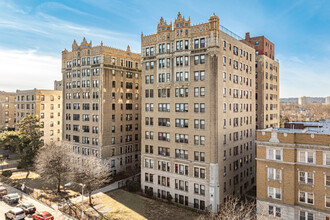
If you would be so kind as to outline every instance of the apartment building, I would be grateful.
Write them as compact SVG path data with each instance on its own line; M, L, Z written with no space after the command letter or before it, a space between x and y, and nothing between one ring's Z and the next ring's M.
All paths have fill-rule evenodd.
M53 142L57 142L61 141L62 129L62 92L54 90L46 90L35 89L31 90L16 90L16 122L19 123L27 115L31 114L35 115L40 118L40 123L42 126L41 133L42 131L42 140L44 144L49 144Z
M54 90L57 90L62 91L63 89L63 84L62 80L55 80L54 83Z
M274 129L270 128L257 131L257 192L257 210L259 219L266 217L270 219L277 218L275 219L326 220L330 220L330 121L321 121L319 122L295 122L284 125L287 128Z
M219 24L219 18L213 14L206 23L194 25L179 13L174 22L167 23L162 17L157 26L157 33L149 35L141 35L142 67L142 149L141 155L142 167L141 174L142 190L151 191L159 198L167 198L170 194L174 202L199 209L217 211L228 195L242 195L255 184L254 164L255 152L254 142L255 134L255 49L246 44L238 36Z
M62 57L63 107L63 138L64 144L68 145L75 153L86 156L91 155L106 160L113 175L119 172L136 169L140 169L140 125L141 99L140 95L141 85L141 71L140 62L141 56L130 51L129 45L126 51L104 46L102 42L101 45L92 47L92 42L87 43L85 37L79 46L75 40L72 46L72 51L63 50Z
M279 127L280 117L279 110L280 112L279 99L279 63L275 59L275 45L264 36L250 37L250 33L246 33L245 40L251 44L255 48L256 52L255 65L256 70L255 74L256 80L256 96L255 94L256 102L256 128L259 129L267 128L271 127L275 128Z
M16 94L13 92L8 92L0 91L0 131L3 130L14 129L16 120L15 115L15 100Z

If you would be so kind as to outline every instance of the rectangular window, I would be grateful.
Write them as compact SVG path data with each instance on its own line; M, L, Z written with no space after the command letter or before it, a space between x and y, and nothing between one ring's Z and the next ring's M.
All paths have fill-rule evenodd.
M268 168L268 179L271 180L281 180L281 170L279 169L272 168Z
M330 166L330 153L328 152L324 152L323 155L324 159L322 160L324 160L323 164L327 166Z
M268 211L269 216L276 217L280 218L281 216L281 208L280 208L273 206L269 206Z
M268 197L271 198L281 200L281 188L268 187Z
M283 151L282 149L278 149L268 148L267 151L267 159L272 160L282 160Z
M200 55L200 64L205 64L205 55Z
M200 41L200 48L205 48L205 38L201 38Z
M297 155L298 161L298 162L307 163L315 163L315 152L311 151L298 151L298 157Z
M299 190L298 194L299 198L299 202L313 205L314 203L314 193L312 192L307 192L301 191Z
M304 211L299 211L299 220L314 220L314 215L315 214L311 213Z
M194 42L194 49L198 49L199 47L199 39L195 39Z
M298 173L298 180L300 184L314 184L314 173L310 172L306 172L300 171Z
M199 64L199 57L200 56L196 55L194 57L194 63L195 65Z

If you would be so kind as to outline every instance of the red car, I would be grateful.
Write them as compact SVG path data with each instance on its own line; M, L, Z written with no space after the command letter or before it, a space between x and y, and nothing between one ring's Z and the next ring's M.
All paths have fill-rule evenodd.
M8 192L6 188L2 186L0 186L0 198L1 198L6 195L8 194Z
M50 212L44 211L43 211L33 214L33 219L36 220L54 220L54 216L49 213Z

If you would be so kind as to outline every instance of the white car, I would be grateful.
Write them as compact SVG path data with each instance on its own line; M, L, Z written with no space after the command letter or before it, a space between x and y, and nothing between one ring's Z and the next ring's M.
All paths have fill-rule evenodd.
M13 209L12 209L5 213L5 219L16 220L26 219L25 218L26 216L22 208L15 208Z

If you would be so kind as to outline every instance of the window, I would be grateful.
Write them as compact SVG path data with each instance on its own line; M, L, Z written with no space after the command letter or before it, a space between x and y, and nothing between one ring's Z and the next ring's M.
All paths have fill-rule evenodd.
M272 168L268 168L268 179L271 180L281 180L281 170L279 169Z
M282 149L278 149L268 148L267 151L267 159L274 160L282 160L282 157L283 153Z
M330 174L325 174L325 185L326 187L330 187Z
M203 81L205 80L205 71L200 71L200 80Z
M271 198L281 200L281 188L268 187L268 197Z
M309 151L298 151L298 162L307 163L315 163L315 152Z
M324 165L329 166L330 166L330 153L329 152L325 152L323 153L324 159L324 163L323 161Z
M188 112L188 104L186 103L176 103L175 106L175 111L178 112Z
M281 217L281 208L280 208L273 206L269 206L268 212L270 216L275 217Z
M199 39L195 39L194 42L194 49L198 49L199 47Z
M205 55L200 55L200 64L205 64Z
M328 195L326 195L325 198L325 206L326 208L330 208L330 196Z
M175 142L180 143L188 143L188 139L189 139L187 134L175 134Z
M196 55L194 57L194 63L195 65L199 64L199 57L200 56Z
M188 165L180 164L175 163L175 173L183 175L188 175L189 173Z
M298 173L298 179L299 183L304 184L314 184L314 173L310 172L306 172L300 171Z
M302 220L314 220L314 215L315 214L304 211L299 211L299 217L300 215L299 219Z
M200 41L200 48L205 48L205 38L201 38Z
M185 150L175 149L175 158L188 159L188 150Z
M314 193L312 192L307 192L301 191L299 190L298 194L299 198L299 202L313 205L314 203Z

